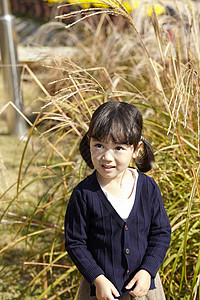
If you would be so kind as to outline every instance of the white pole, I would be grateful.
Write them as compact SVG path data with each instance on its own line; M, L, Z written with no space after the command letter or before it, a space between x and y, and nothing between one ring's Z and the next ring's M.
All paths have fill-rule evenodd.
M10 5L9 0L0 0L0 38L1 58L4 86L6 102L12 101L21 112L23 109L23 104L20 85L20 69L18 65L18 60L16 44L16 35L14 29L14 17L10 11ZM26 134L26 124L24 120L11 105L7 111L7 119L8 129L9 133L17 134L20 138L24 137Z

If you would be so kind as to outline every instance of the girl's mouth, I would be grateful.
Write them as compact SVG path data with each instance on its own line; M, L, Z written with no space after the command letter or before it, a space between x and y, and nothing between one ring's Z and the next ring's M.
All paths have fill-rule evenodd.
M111 169L116 168L114 166L104 165L101 166L105 169Z

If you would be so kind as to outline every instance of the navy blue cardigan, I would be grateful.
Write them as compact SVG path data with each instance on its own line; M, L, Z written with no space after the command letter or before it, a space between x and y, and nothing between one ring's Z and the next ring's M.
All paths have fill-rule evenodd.
M91 285L91 296L95 295L94 281L100 274L104 274L114 285L122 296L126 292L125 287L139 269L146 269L151 275L151 289L155 288L154 279L165 257L166 252L169 247L171 235L171 229L167 215L163 205L160 191L154 180L150 177L139 172L136 193L135 203L126 222L119 216L106 197L98 183L95 171L75 187L72 193L67 209L65 220L65 227L66 249L70 257L82 274Z

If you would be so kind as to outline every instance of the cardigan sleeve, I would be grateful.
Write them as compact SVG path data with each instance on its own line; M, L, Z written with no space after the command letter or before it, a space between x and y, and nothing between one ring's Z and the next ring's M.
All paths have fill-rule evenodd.
M93 258L91 252L87 248L87 233L89 229L89 211L87 207L87 204L84 198L82 191L75 189L72 193L67 209L65 219L65 243L66 249L70 257L81 273L90 284L93 284L94 281L99 275L104 274L103 270L98 266L96 262Z
M152 210L152 216L150 229L148 239L148 246L140 268L140 269L144 269L148 271L154 279L160 267L160 266L164 260L167 251L170 245L171 237L171 228L168 217L166 212L162 201L162 197L159 189L157 185L152 178L153 184L153 191L151 197L153 198L151 210Z

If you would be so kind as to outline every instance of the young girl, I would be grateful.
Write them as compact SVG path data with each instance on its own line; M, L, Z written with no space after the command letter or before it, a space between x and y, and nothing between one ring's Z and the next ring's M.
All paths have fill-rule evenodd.
M146 139L141 135L143 123L141 115L135 106L123 102L111 101L101 105L93 114L88 131L83 138L80 145L80 153L90 168L95 168L94 172L76 186L73 191L67 209L65 223L66 249L69 255L83 276L78 293L78 300L96 299L101 300L111 300L119 298L124 300L133 299L154 299L161 300L165 299L158 272L170 243L171 229L168 218L163 205L159 188L152 178L142 173L151 169L154 159L152 148ZM128 167L133 157L138 169Z

